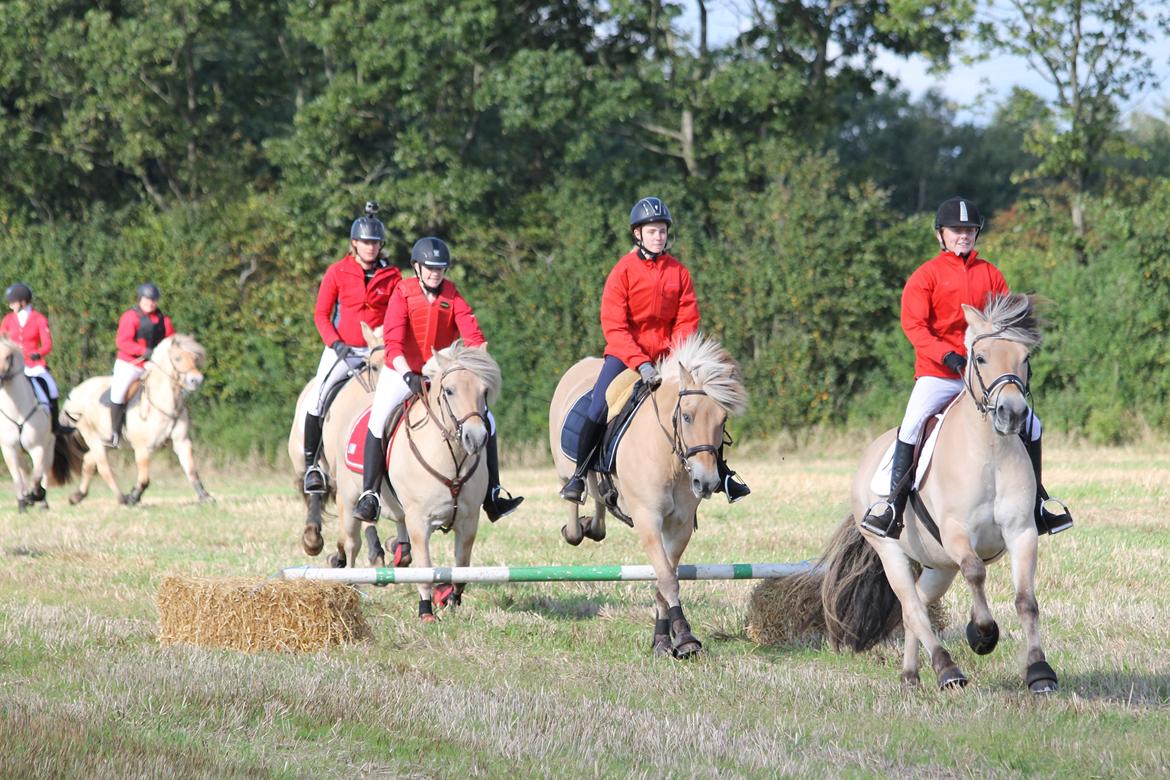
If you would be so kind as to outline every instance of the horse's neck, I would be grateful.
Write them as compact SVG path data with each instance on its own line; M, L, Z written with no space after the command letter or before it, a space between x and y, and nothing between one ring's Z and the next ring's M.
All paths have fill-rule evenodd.
M147 363L147 369L143 381L145 392L143 397L148 400L149 404L165 414L173 415L178 408L181 394L178 386L156 365L152 363Z
M638 442L640 462L646 466L654 466L669 479L673 479L683 472L682 463L673 453L673 415L679 390L676 382L661 384L635 413L635 418L626 433L620 446L627 447L633 442Z
M36 403L35 392L32 385L32 380L20 371L0 385L0 408L10 417L16 414L24 415L30 411L30 407Z

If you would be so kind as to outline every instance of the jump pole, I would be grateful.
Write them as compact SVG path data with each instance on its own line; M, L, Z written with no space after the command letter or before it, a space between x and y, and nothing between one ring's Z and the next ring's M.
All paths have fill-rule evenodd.
M303 566L285 568L279 573L285 580L304 579L354 584L380 585L410 583L475 583L490 584L524 582L592 582L615 581L652 581L657 578L651 565L601 565L597 566L521 566L412 568L390 567L340 569ZM809 571L815 566L812 562L805 561L796 564L778 563L688 564L678 566L679 580L716 580L773 579Z

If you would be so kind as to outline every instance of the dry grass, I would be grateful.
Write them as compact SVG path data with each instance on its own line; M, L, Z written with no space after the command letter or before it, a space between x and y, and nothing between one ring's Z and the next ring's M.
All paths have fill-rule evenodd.
M463 608L426 627L415 617L416 592L409 586L362 589L361 606L372 640L308 653L245 653L185 645L159 646L157 595L167 574L188 578L261 577L306 560L299 550L301 507L283 474L222 471L206 482L220 500L216 506L197 506L180 478L165 477L152 486L139 509L122 509L98 487L84 508L67 508L62 491L51 493L52 512L16 515L8 492L0 497L0 776L615 776L915 776L938 777L1099 776L1144 777L1170 774L1170 626L1170 591L1165 587L1170 459L1163 449L1098 450L1052 446L1047 480L1075 509L1077 530L1043 541L1038 579L1043 640L1063 685L1061 694L1038 701L1023 692L1009 570L1002 562L989 570L989 595L1004 636L995 654L976 658L961 639L970 596L957 585L942 602L943 638L972 682L962 693L943 695L929 684L913 693L899 687L900 645L891 641L863 654L835 654L813 639L763 647L750 640L752 582L683 583L683 603L709 653L694 663L652 660L649 584L559 584L468 587ZM761 447L757 459L735 458L755 493L741 505L707 502L687 561L797 561L815 557L843 515L853 454L771 456ZM473 557L476 564L644 562L634 534L614 523L606 542L569 549L558 537L563 512L552 471L543 467L507 470L504 484L529 498L517 516L482 526ZM451 562L451 539L439 536L434 545L436 563Z

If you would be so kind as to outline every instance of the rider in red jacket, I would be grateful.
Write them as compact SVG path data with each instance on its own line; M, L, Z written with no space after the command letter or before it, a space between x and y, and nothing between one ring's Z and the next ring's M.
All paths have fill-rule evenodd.
M39 388L38 396L43 395L42 404L47 403L51 418L51 428L55 435L59 430L58 411L59 391L54 379L47 369L45 359L53 348L52 336L48 321L44 314L32 308L32 288L21 282L16 282L7 288L5 296L11 310L0 323L0 331L10 337L21 349L25 365L23 373L32 380L35 388Z
M363 491L355 505L354 516L361 521L376 522L380 513L379 489L385 474L385 452L382 434L393 411L409 396L423 394L423 366L435 350L445 348L461 337L467 346L479 346L486 343L472 309L445 274L451 263L450 251L445 242L435 237L426 237L415 243L410 257L417 277L405 280L398 286L387 308L383 328L386 364L379 376L364 447ZM492 523L515 510L524 499L502 490L500 483L496 427L494 418L489 409L488 418L490 433L486 449L489 483L482 507Z
M607 412L605 393L611 382L628 367L640 373L643 382L655 389L662 382L655 364L676 344L699 329L700 315L692 280L686 268L666 251L672 220L669 210L658 197L639 199L631 211L629 227L636 247L619 260L607 278L602 296L600 318L606 340L605 359L594 388L588 414L580 434L575 472L559 493L568 500L584 504L585 479L593 454L605 431ZM721 447L717 459L722 487L731 503L749 495L750 490L727 465Z
M385 240L385 226L377 217L378 205L372 201L366 204L366 214L351 224L349 253L328 268L319 286L314 312L314 322L325 347L319 361L314 399L305 416L303 441L305 462L303 489L306 494L323 493L326 488L325 476L317 464L322 437L324 406L334 387L343 382L366 361L369 353L361 328L363 322L371 328L381 326L388 302L401 277L400 271L391 264L382 252Z
M153 282L146 282L139 285L136 292L139 302L120 316L116 337L117 355L112 374L110 392L111 424L111 436L104 444L111 448L119 446L125 415L127 394L132 383L144 373L146 362L151 358L154 348L166 338L172 336L175 332L171 319L159 309L160 290Z
M977 255L974 247L985 222L974 202L958 197L943 202L936 213L935 229L941 252L912 273L904 288L901 305L901 326L915 350L915 383L898 433L893 456L890 497L873 503L862 520L862 526L878 536L899 537L902 526L902 515L909 492L909 479L900 492L896 488L912 465L913 452L926 420L964 390L963 378L967 363L965 341L967 326L963 304L982 309L991 296L1010 292L1001 271ZM1045 506L1048 496L1040 485L1041 431L1039 420L1032 414L1023 439L1035 470L1039 496L1036 509L1036 521L1040 532L1055 533L1072 526L1071 515L1050 513Z

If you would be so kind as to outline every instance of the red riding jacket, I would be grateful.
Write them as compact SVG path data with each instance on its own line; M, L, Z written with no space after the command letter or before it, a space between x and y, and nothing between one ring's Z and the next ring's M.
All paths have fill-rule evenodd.
M699 326L700 315L692 280L686 268L674 257L664 253L654 260L643 260L635 250L620 259L608 276L601 301L601 322L606 341L605 355L612 355L633 369L645 361L655 362L670 349L672 345L696 332Z
M144 354L148 348L153 349L165 338L173 335L175 331L170 318L158 310L148 315L135 306L123 313L119 320L116 340L117 346L117 358L140 367L145 364Z
M966 261L952 252L944 251L918 268L910 277L904 288L901 304L901 321L904 332L914 347L916 355L915 377L929 376L956 378L956 374L942 363L943 355L952 351L966 357L964 338L967 326L962 304L983 308L990 293L1004 294L1009 292L1005 279L998 269L972 252Z
M444 279L434 303L428 302L418 279L410 277L398 285L391 297L384 320L385 359L388 366L399 355L404 356L412 371L419 372L435 350L445 348L461 336L466 346L478 346L486 342L473 311L452 282Z
M365 347L365 340L361 331L361 322L365 322L373 329L382 323L391 294L402 278L399 270L388 263L377 268L370 280L366 282L364 270L353 255L347 255L328 268L319 287L314 312L314 322L323 342L328 346L339 340L351 346ZM339 309L338 323L335 328L332 318L335 303Z
M47 318L41 313L30 308L25 326L21 326L15 311L5 315L0 325L0 331L7 335L20 346L26 367L45 366L45 358L51 351L53 346L51 333ZM39 354L39 359L32 359L31 354Z

